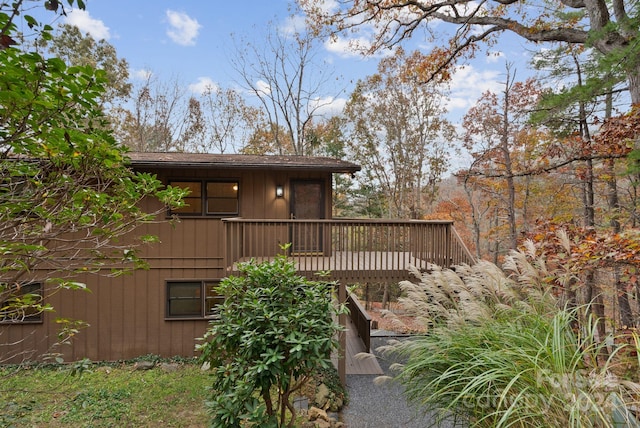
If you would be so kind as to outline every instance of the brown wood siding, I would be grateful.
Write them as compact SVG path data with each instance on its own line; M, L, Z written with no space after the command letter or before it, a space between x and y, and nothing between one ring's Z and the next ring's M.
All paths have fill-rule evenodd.
M128 359L147 354L155 354L165 357L194 355L196 339L204 334L208 324L207 319L166 319L166 280L219 280L227 274L227 269L246 257L269 256L282 244L290 242L290 228L308 224L324 236L324 253L297 257L296 262L302 271L332 270L343 275L340 279L354 282L378 279L398 280L399 275L407 275L402 254L412 253L427 261L444 247L446 259L432 261L446 265L469 257L463 246L456 246L450 235L436 226L425 225L408 233L398 222L370 221L353 221L338 232L336 242L330 233L333 222L336 226L342 221L331 222L331 175L316 171L160 169L152 172L166 183L171 179L231 179L239 181L239 219L229 226L238 231L225 233L223 219L214 217L184 217L173 225L168 223L161 203L150 200L143 201L142 208L150 212L161 210L157 223L142 225L135 235L158 235L160 242L140 248L140 256L148 261L150 268L115 278L105 276L81 275L76 280L86 283L91 292L62 291L52 295L45 290L45 297L54 307L56 312L45 314L41 324L0 325L0 362L16 362L49 353L60 353L68 362L85 358L93 360L113 360ZM293 180L322 180L325 184L325 220L290 221L290 185ZM55 322L56 316L84 320L90 325L73 338L72 344L54 347L58 326ZM382 236L388 237L382 249L368 242ZM275 185L284 185L284 198L275 198ZM377 263L380 254L395 254L384 264ZM345 260L339 264L319 264L325 260ZM411 237L402 248L394 248L406 239ZM343 248L333 249L338 243L349 244ZM246 233L239 228L253 228Z
M68 362L84 358L95 360L115 360L128 359L147 354L155 354L167 357L179 355L194 356L195 337L201 337L207 326L208 320L165 320L166 299L164 282L168 279L216 279L217 269L178 269L164 268L138 272L116 278L107 279L95 276L77 279L85 280L91 291L64 291L49 297L48 301L55 307L56 312L45 314L42 324L0 325L0 337L6 346L0 351L5 358L10 352L18 353L36 350L36 355L41 356L47 352L60 353ZM55 321L57 316L84 320L90 325L73 338L72 344L51 348L55 340L58 326ZM23 342L9 348L6 344L20 341L24 337Z
M166 281L179 279L190 280L217 280L225 276L223 234L223 227L220 217L183 218L172 226L166 221L164 213L158 217L161 222L141 226L136 232L137 236L147 234L157 235L161 241L141 248L139 255L148 261L150 269L115 278L91 275L81 275L76 280L86 283L91 291L61 291L52 295L45 290L45 296L55 309L55 313L45 314L41 324L0 325L0 363L8 359L15 362L52 352L61 354L67 362L87 358L94 360L113 360L128 359L147 354L155 354L165 357L194 355L196 339L204 334L208 324L208 320L166 320ZM293 179L324 179L327 186L327 205L330 201L331 178L329 173L258 170L237 171L169 170L152 171L165 183L171 179L234 179L239 181L239 216L245 218L289 219L289 182ZM51 348L55 342L58 326L55 321L56 316L82 320L90 325L74 337L72 344ZM142 202L142 208L150 212L164 209L157 201L147 200ZM278 183L285 187L285 198L275 198L275 188ZM331 206L327 206L327 217Z

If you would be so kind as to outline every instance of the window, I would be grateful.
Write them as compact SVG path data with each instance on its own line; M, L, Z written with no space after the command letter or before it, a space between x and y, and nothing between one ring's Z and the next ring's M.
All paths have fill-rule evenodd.
M224 302L224 298L215 292L217 281L194 281L167 281L167 303L166 318L217 318L219 315L219 305Z
M27 323L42 322L42 310L43 288L41 283L28 283L18 286L10 286L6 284L0 284L0 295L2 298L0 309L0 323Z
M185 216L226 215L237 215L239 212L239 202L238 195L239 185L238 181L169 181L170 186L179 187L189 190L189 194L184 198L185 206L177 209L172 210L172 213Z

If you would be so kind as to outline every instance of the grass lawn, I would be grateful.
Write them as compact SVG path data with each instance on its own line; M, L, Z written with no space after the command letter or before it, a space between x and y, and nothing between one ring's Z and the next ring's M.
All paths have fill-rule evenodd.
M147 370L134 370L134 362L120 364L104 365L90 364L86 365L44 366L18 369L14 367L0 367L0 427L186 427L206 427L208 420L204 404L207 394L206 387L210 381L206 372L201 371L197 364L189 362L172 362L158 363L154 368Z

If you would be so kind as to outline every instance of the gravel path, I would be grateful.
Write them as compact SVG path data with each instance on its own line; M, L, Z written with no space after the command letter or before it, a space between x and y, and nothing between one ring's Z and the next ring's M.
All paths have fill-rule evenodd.
M413 407L409 406L402 394L403 387L395 382L386 382L380 385L373 384L376 376L368 375L347 375L347 387L349 395L349 404L341 411L341 420L346 424L347 428L420 428L434 426L434 420L432 416L424 413ZM385 343L387 339L382 337L372 337L372 349L374 350ZM389 373L389 366L392 362L386 361L382 358L378 357L379 362L385 374ZM443 425L439 427L452 428L453 424Z

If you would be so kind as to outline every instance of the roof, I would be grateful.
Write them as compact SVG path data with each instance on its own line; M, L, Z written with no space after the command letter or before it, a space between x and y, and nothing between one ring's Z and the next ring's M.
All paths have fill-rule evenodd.
M230 154L206 154L184 153L128 152L128 156L131 160L132 166L136 168L205 168L228 169L292 170L323 171L337 173L354 173L361 170L360 165L350 162L338 159L326 157L288 156L254 155Z

